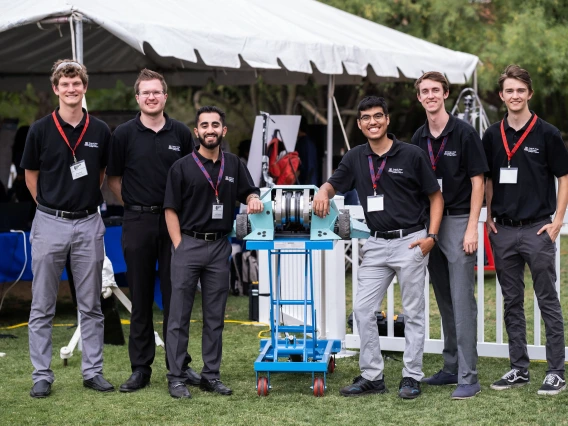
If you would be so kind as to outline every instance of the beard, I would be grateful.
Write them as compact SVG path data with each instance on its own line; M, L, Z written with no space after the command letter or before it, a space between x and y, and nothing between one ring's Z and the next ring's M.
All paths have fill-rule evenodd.
M216 148L222 143L223 137L221 134L220 136L218 136L216 140L212 142L207 142L199 136L198 138L199 144L207 149L212 150Z

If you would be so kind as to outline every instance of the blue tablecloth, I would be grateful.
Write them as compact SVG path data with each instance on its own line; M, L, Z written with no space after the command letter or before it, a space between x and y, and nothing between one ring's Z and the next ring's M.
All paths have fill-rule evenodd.
M15 281L21 272L25 262L24 245L24 239L21 233L0 233L0 283ZM126 272L126 265L123 256L121 242L122 226L116 226L114 227L108 227L104 238L105 244L106 254L112 263L115 274ZM22 281L30 281L34 278L31 269L31 247L29 243L29 232L25 232L25 244L27 255L27 263L23 274L21 278ZM62 276L62 280L67 280L67 275L64 269Z

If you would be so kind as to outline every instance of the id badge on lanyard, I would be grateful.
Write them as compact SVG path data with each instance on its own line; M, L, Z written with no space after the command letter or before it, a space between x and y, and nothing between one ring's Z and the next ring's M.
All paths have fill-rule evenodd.
M502 140L507 156L508 163L508 167L504 167L500 168L499 183L502 184L517 184L518 178L518 168L514 167L511 167L511 160L513 156L517 151L528 135L534 126L538 118L536 114L534 114L533 118L521 137L515 145L512 151L509 148L504 128L504 118L501 122L500 128L501 132Z
M86 166L85 160L81 160L81 161L76 162L70 166L70 168L73 180L75 180L84 176L87 176L88 174Z
M517 184L518 170L518 168L514 167L502 167L504 168L500 168L500 172L499 183L502 184Z
M209 174L206 170L202 163L194 152L192 152L192 156L206 178L210 185L213 189L215 193L216 202L212 204L212 219L217 220L223 219L223 204L219 200L219 194L218 189L224 173L224 155L223 151L220 151L221 159L221 165L217 181L216 186L213 185L213 182Z
M368 196L367 199L367 208L368 212L371 212L384 211L384 195L380 194L381 195Z
M223 217L223 204L217 203L213 203L212 208L212 219L216 219L215 220L224 218Z
M443 192L443 179L441 178L439 178L437 179L438 183L439 187L440 187L440 191Z
M76 150L80 144L86 132L89 125L90 119L87 113L85 124L81 133L76 143L74 148L72 148L60 124L55 111L52 112L52 117L57 128L60 134L69 148L71 150L74 162L70 167L70 170L72 175L72 179L75 180L88 175L85 160L77 161L75 154Z

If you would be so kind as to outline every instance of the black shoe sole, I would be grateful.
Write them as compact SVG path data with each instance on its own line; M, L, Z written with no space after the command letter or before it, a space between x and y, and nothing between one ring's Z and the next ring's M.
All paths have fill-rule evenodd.
M232 391L231 391L227 393L222 393L217 391L213 389L208 389L200 386L200 390L205 391L203 392L208 392L215 393L219 395L225 396L229 396L232 395Z
M187 385L192 386L200 386L200 380L195 381L197 382L192 382L188 379L187 379L183 382Z
M105 393L112 392L116 389L114 387L109 389L103 389L87 384L83 383L84 387L90 389L94 390L98 392Z
M119 389L120 392L126 393L130 393L138 391L147 387L151 384L149 383L146 384L140 387L134 388L123 388L122 385Z
M36 394L32 392L30 392L30 396L33 398L39 399L48 397L50 395L51 391L48 392L43 394Z
M339 394L345 397L356 397L374 394L381 394L388 393L388 389L384 388L386 389L374 390L370 390L358 393L345 393L340 390Z
M175 399L191 399L191 395L187 396L178 396L172 395L170 392L170 396Z

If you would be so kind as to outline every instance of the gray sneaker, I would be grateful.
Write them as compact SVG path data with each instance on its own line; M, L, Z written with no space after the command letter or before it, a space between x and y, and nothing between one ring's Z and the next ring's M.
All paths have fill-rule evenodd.
M481 392L481 388L479 382L472 384L459 384L451 396L451 399L460 400L472 398Z
M421 382L426 384L435 386L448 385L458 385L458 375L445 372L441 370L434 375L429 377L423 378Z

